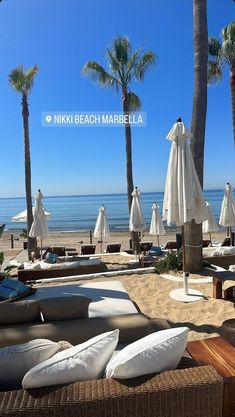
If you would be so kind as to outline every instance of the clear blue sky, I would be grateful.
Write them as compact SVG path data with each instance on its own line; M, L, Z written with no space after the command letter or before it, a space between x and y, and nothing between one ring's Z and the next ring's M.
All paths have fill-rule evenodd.
M129 0L122 2L115 0L49 0L4 0L0 5L0 99L1 103L0 124L1 161L0 166L0 196L24 196L24 170L22 120L19 96L9 88L7 78L10 71L19 64L29 67L37 63L40 68L30 98L30 130L32 169L32 191L41 188L46 195L109 193L126 192L124 128L46 128L41 126L41 111L121 111L121 97L111 90L98 88L89 79L81 75L81 68L88 59L96 60L104 64L104 51L116 34L128 35L135 48L145 43L146 48L153 50L158 55L158 65L147 76L143 83L134 83L132 89L140 95L147 118L147 127L133 129L133 161L134 183L143 191L162 191L164 187L170 144L164 139L179 114L189 127L191 122L193 83L192 0L149 0L145 2L138 0ZM222 188L228 180L235 186L234 154L228 72L224 72L224 80L216 87L209 87L205 156L205 188ZM209 35L218 36L222 27L230 23L235 17L235 3L231 0L208 0L208 13Z

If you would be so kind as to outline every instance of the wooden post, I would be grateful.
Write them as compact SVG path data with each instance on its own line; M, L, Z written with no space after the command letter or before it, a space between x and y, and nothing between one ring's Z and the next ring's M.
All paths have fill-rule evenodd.
M14 249L14 236L15 235L11 234L11 249Z
M90 244L92 244L92 230L89 231L90 240Z

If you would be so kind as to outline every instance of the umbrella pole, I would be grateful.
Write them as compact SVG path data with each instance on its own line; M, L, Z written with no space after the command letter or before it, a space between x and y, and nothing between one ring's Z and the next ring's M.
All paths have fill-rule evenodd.
M42 259L42 238L41 240L41 261Z
M188 295L188 276L186 270L186 258L185 241L185 237L184 226L182 226L182 252L183 270L183 275L184 287L184 291L185 295Z
M102 242L103 236L101 232L101 252L102 254L102 249L103 249L102 245L103 241Z
M211 235L210 231L209 233L208 231L209 237L209 239L212 243Z
M230 231L230 246L232 246L232 227L231 226L229 227Z
M158 248L160 245L159 235L157 235Z

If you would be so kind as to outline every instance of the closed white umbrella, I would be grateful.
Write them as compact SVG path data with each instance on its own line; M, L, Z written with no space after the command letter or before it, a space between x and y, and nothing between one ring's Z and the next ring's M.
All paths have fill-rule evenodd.
M42 198L43 198L42 194L40 190L38 190L35 197L35 201L34 216L32 225L29 234L30 237L35 237L40 239L41 241L41 259L42 257L42 239L46 239L49 235L49 233L46 216L42 205Z
M227 235L230 235L230 245L232 245L232 228L235 224L235 202L233 198L233 189L230 183L227 183L225 187L223 200L222 202L220 216L219 222L222 226L227 227Z
M158 247L159 245L159 236L164 235L165 233L165 229L163 225L161 216L160 214L159 207L155 201L152 206L152 215L150 227L150 235L156 235L158 240Z
M25 210L21 212L12 217L12 222L19 222L17 223L23 222L27 222L27 210ZM47 220L49 220L51 217L51 213L48 212L44 210L44 207L43 209ZM34 214L35 207L32 208L33 216Z
M211 239L211 233L219 230L217 223L214 217L210 203L206 200L206 203L208 211L208 219L203 222L202 227L202 232L204 233L208 233L209 235L210 241Z
M136 186L132 193L132 201L130 213L129 226L129 230L132 232L143 232L146 227L144 219L140 201L140 193L137 187ZM134 245L135 259L137 262L137 247L138 245L136 239L135 240Z
M170 293L172 298L186 302L199 300L202 295L199 291L188 289L188 275L185 269L185 251L184 224L193 220L197 223L201 223L208 218L208 211L198 177L196 171L188 139L192 137L191 133L182 122L179 117L166 138L172 141L171 149L168 167L163 206L163 219L167 220L167 225L175 224L182 227L182 241L183 267L184 289L175 290Z
M102 252L102 248L103 238L104 238L110 235L109 229L108 218L107 220L106 210L104 206L102 205L99 209L98 215L95 227L94 233L94 237L95 237L100 239L101 247L101 254Z

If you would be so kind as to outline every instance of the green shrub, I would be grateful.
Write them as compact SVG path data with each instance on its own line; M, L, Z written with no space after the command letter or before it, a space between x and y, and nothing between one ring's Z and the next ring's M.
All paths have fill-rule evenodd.
M20 235L20 237L24 238L25 240L28 236L27 229L22 229L22 231Z
M155 264L155 270L157 274L160 274L171 270L175 270L178 271L182 270L182 251L181 249L178 251L168 251L164 259L162 259Z

